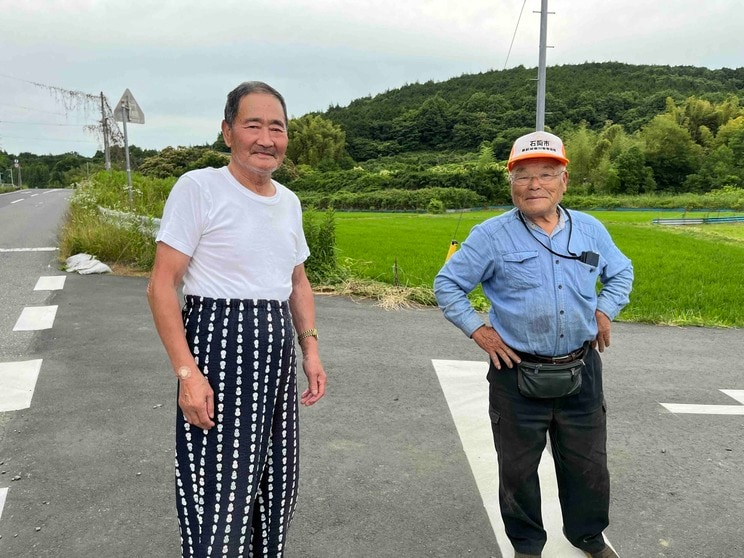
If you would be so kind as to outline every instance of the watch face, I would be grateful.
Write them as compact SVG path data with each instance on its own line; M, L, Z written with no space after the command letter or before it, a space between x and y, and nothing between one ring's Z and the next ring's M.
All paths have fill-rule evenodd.
M177 375L180 379L184 379L188 378L191 374L191 370L190 368L186 366L181 366L177 371Z

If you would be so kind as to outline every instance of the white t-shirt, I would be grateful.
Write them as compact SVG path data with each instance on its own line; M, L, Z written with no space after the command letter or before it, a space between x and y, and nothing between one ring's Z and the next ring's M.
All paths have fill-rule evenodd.
M303 231L301 205L296 195L284 186L274 181L276 192L272 197L260 196L241 185L232 175L226 166L218 169L208 168L188 172L179 178L167 199L159 232L156 239L191 257L183 282L183 293L214 298L288 300L292 290L291 278L294 267L304 262L310 254Z

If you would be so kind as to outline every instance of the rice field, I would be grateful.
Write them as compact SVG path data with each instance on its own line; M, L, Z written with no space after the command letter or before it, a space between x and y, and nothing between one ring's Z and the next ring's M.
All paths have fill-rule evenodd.
M636 277L631 302L621 314L620 320L663 324L732 327L744 327L744 223L691 226L670 226L654 225L650 222L657 217L671 218L684 217L683 212L655 211L603 211L589 212L605 224L619 247L633 261ZM357 276L392 284L415 287L430 287L434 277L444 262L452 238L462 242L472 227L500 211L479 211L439 215L390 213L336 213L337 244L339 260ZM694 216L719 216L742 215L722 212L701 213L696 212Z

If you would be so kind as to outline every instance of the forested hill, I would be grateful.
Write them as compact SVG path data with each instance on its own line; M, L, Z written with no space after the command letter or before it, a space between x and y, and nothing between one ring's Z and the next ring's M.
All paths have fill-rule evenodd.
M505 158L514 139L535 126L536 84L537 69L520 66L512 69L460 76L446 81L411 84L380 94L355 100L346 107L331 107L322 115L341 125L346 134L348 153L357 161L410 151L450 149L463 150L476 148L484 141L492 142L497 158ZM688 66L651 66L607 62L547 67L545 127L557 133L574 129L583 121L591 130L600 130L609 122L622 125L627 133L635 132L657 115L665 111L667 98L671 97L679 104L691 96L717 103L735 94L744 106L744 68L715 70Z

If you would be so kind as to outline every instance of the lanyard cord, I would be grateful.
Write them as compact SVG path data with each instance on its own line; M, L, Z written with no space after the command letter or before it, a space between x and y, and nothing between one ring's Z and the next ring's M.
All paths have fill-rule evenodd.
M522 212L518 209L518 215L520 220L528 232L536 241L553 255L566 259L578 260L582 259L582 256L577 255L570 250L570 244L573 228L571 215L564 207L559 204L558 207L564 211L567 216L569 224L568 240L566 249L569 255L560 254L554 251L535 236L533 232L527 224Z

